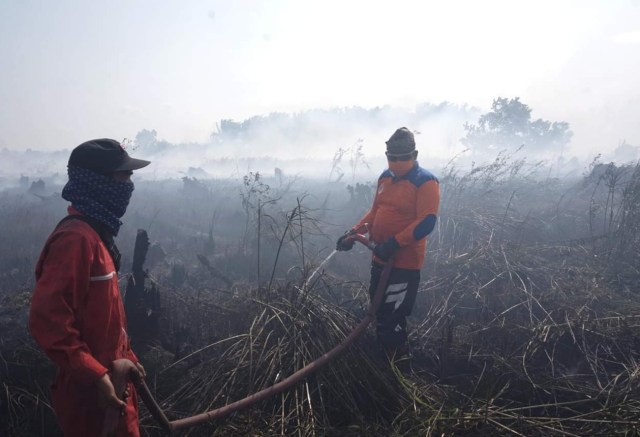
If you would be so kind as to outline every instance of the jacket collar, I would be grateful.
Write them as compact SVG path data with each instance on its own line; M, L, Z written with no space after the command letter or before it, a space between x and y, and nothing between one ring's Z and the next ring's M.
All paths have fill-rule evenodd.
M419 166L418 160L414 160L413 166L412 167L408 172L401 176L398 176L393 173L394 172L390 170L391 175L394 182L397 181L401 180L408 179L416 172Z

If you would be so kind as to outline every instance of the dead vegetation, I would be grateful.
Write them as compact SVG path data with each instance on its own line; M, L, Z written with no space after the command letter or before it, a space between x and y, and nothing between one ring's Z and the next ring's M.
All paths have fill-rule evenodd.
M442 173L443 202L437 230L432 237L417 303L411 319L412 365L390 366L376 346L373 334L365 335L345 354L297 386L229 417L185 431L184 435L247 436L297 435L302 436L430 436L554 436L637 435L640 431L640 308L638 300L640 253L640 171L638 166L592 171L579 183L541 177L524 161L501 155L494 163L463 173L451 168ZM279 194L263 200L253 209L240 204L235 241L225 239L224 212L219 208L215 228L209 212L202 220L202 231L181 247L179 235L165 235L164 248L169 257L148 272L161 291L160 335L152 341L138 342L137 349L147 368L149 386L171 420L223 406L278 382L341 342L365 314L367 266L364 250L332 259L308 287L304 284L309 273L326 255L337 232L328 223L348 224L353 217L335 217L340 197L314 210ZM45 397L52 368L24 332L29 292L25 289L4 295L0 312L2 326L0 415L3 435L53 435L53 418ZM163 435L143 408L142 427L144 435Z

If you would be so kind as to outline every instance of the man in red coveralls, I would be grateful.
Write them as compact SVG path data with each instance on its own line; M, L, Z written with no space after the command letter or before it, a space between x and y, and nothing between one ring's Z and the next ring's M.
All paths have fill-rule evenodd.
M59 369L52 388L52 404L64 436L92 437L102 435L106 408L117 408L122 413L115 432L116 436L139 436L137 399L133 386L130 382L124 393L116 393L110 377L110 364L117 359L126 358L136 364L136 371L144 377L144 369L131 349L126 330L125 313L118 285L119 253L113 241L122 223L120 219L126 211L134 186L130 178L134 170L147 166L150 162L131 158L117 141L109 139L98 139L83 143L72 151L68 164L69 180L62 191L62 197L72 203L67 214L48 238L36 267L36 285L31 304L29 327L31 334Z
M386 143L386 154L389 167L379 176L376 194L371 208L353 228L338 239L336 250L347 251L353 247L354 241L348 237L367 224L370 239L378 245L374 248L369 293L373 299L385 263L393 257L393 265L385 292L385 297L376 315L376 326L377 338L390 360L408 354L407 341L407 317L411 312L414 305L420 280L420 270L425 260L427 237L434 229L437 218L440 196L438 179L431 173L418 165L414 135L409 129L403 127L396 130Z

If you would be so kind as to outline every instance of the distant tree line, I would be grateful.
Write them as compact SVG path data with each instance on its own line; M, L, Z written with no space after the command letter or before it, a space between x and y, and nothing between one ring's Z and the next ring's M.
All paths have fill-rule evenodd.
M465 123L464 128L467 135L460 141L475 152L481 153L504 150L511 150L523 146L530 152L537 151L549 151L561 153L569 143L573 134L567 122L553 122L541 119L532 120L530 107L520 101L518 97L510 99L500 97L492 101L491 111L480 116L477 124Z
M330 141L334 138L341 137L383 126L406 126L416 129L430 120L437 122L439 116L458 117L466 135L459 141L476 154L490 153L495 154L503 150L512 151L523 145L527 152L562 152L570 142L573 134L568 122L533 119L531 115L532 109L518 98L499 97L493 100L490 111L482 114L476 108L444 102L439 104L424 103L410 110L389 106L383 106L367 109L357 106L346 108L316 109L294 113L275 112L265 115L257 115L242 121L235 121L231 119L220 119L210 137L211 143L238 143L258 139L267 139L274 136L290 144L303 144L311 138ZM156 130L143 129L136 135L135 146L159 152L172 145L166 141L158 140ZM468 121L476 119L475 123Z
M290 142L303 142L311 136L318 138L330 138L354 131L359 128L368 128L389 125L397 127L396 125L417 126L423 124L427 119L446 114L464 119L469 119L478 111L465 105L460 106L447 102L437 104L423 103L410 110L402 109L388 105L369 109L356 106L347 108L317 109L290 114L288 113L274 112L267 115L258 115L242 121L236 121L229 119L222 119L216 125L216 130L210 134L212 142L220 142L230 140L245 140L277 129L280 135Z
M359 138L367 132L384 127L408 126L419 133L420 127L431 122L436 126L448 116L460 121L464 134L459 140L460 144L467 147L474 157L482 156L488 159L503 151L512 152L522 147L527 155L544 155L546 159L551 155L562 155L566 151L574 135L567 121L554 121L532 117L532 109L518 97L512 98L499 97L494 99L489 112L483 113L476 108L444 102L439 104L424 103L412 109L403 109L387 105L368 109L356 106L347 108L316 109L294 113L275 112L265 115L257 115L242 121L223 119L216 123L216 128L210 135L210 144L238 144L274 140L287 144L304 146L310 139L330 145L337 138ZM134 146L153 153L158 153L174 145L164 140L159 140L155 129L143 129L136 135ZM609 159L622 163L634 161L640 157L640 148L621 139L616 150L604 155Z

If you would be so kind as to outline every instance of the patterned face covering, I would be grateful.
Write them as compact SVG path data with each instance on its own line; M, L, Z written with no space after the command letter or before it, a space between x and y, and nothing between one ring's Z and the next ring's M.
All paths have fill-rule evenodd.
M102 223L112 230L116 237L122 223L119 219L123 216L129 203L134 187L133 182L120 181L108 176L102 175L86 169L78 167L68 166L68 172L69 180L62 191L62 197L72 203L73 207L82 213Z

